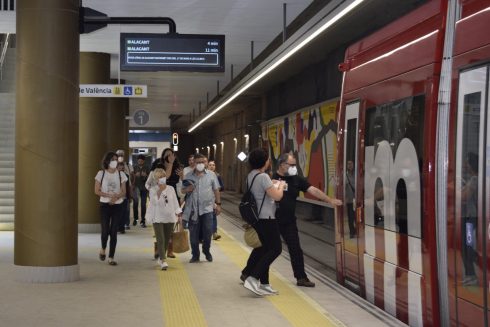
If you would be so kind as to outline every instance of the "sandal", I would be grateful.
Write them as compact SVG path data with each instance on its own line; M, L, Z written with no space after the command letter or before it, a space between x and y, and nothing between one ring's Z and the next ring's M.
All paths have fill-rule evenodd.
M102 261L104 261L106 258L106 254L105 253L101 253L100 251L99 255L99 259Z
M110 266L111 265L116 266L117 264L116 260L115 262L113 258L109 258L108 262Z

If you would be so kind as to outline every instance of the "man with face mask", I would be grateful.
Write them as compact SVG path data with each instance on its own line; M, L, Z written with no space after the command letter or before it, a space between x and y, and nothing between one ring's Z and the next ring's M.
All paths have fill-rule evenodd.
M213 258L210 252L213 220L213 212L218 216L221 210L220 195L220 185L214 172L205 169L207 158L201 154L194 155L195 169L184 177L182 192L186 194L185 200L184 215L183 219L188 222L190 234L190 240L192 252L192 256L190 263L199 262L200 258L199 241L199 235L202 228L202 249L207 261L212 262Z
M296 200L300 191L309 193L320 200L331 204L335 206L342 205L342 201L328 197L325 193L313 186L303 177L297 175L296 159L291 153L286 153L279 156L278 161L278 167L273 176L273 180L281 180L285 181L287 185L282 198L277 204L276 215L281 235L288 247L291 263L298 286L313 287L316 285L308 279L304 269L304 265L303 252L301 248L296 221L295 211L296 207Z

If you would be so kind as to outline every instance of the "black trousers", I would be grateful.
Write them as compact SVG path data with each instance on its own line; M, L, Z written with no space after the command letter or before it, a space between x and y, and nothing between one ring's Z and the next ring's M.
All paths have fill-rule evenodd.
M288 249L290 256L291 265L294 273L294 278L299 279L306 278L307 276L304 269L304 263L303 252L300 243L298 230L296 220L285 222L280 222L279 225L280 234L286 243L288 247Z
M117 235L119 223L122 217L124 206L123 208L123 203L111 205L107 203L100 203L101 225L101 248L106 249L109 236L110 236L110 244L109 257L114 258L115 251L117 242Z
M138 204L140 205L141 211L141 223L145 223L147 198L148 196L148 192L145 187L140 188L136 187L135 188L134 192L133 209L133 216L134 220L138 220Z
M242 274L253 277L260 280L261 284L269 284L269 269L272 262L282 253L282 245L278 225L276 219L259 219L259 222L254 227L263 246L252 250L246 266L242 271Z

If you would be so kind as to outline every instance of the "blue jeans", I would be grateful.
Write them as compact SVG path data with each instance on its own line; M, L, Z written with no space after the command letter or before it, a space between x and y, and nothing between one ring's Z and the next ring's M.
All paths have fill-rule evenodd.
M213 218L213 213L211 212L198 216L197 221L189 221L188 225L190 234L190 240L192 252L192 257L197 259L200 257L199 242L199 233L202 227L202 250L204 254L210 254L210 249L212 232Z
M214 212L213 214L213 218L212 231L213 233L217 233L217 216Z

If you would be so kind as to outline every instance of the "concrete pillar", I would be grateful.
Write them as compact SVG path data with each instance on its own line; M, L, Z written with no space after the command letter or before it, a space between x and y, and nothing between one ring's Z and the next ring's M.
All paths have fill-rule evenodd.
M79 0L55 0L48 1L34 0L18 0L16 11L17 52L16 57L16 91L15 198L15 239L14 252L15 278L20 281L45 283L74 281L79 279L77 220L78 132L79 66Z
M126 161L128 158L128 154L127 150L128 146L128 135L127 122L125 118L129 109L129 98L108 98L108 127L107 131L108 135L108 144L110 149L116 150L121 149L125 151Z
M79 154L78 195L78 227L80 232L100 232L100 222L99 199L94 193L94 179L97 172L102 169L101 162L104 154L108 151L114 151L117 149L112 149L109 144L108 102L107 98L95 98L80 98ZM105 53L83 52L80 55L80 84L108 84L110 80L110 55Z

